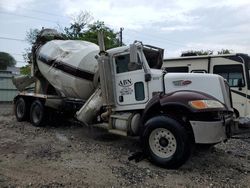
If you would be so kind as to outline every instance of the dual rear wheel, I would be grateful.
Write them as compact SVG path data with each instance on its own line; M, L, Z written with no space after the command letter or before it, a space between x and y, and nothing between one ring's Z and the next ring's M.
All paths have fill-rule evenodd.
M15 114L18 121L24 121L29 119L31 123L35 126L44 126L45 120L45 109L44 105L41 101L37 99L32 102L31 105L30 105L28 101L26 101L23 97L19 97L15 102Z

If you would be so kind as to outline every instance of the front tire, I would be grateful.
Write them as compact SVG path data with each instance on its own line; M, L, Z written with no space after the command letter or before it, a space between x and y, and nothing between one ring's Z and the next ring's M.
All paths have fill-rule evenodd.
M45 108L43 104L39 100L35 100L32 104L30 110L30 120L32 124L33 125L37 127L41 127L44 126L45 122Z
M157 116L148 120L145 125L146 128L142 137L145 151L149 157L150 161L158 166L167 168L174 169L178 168L186 162L190 155L192 150L192 143L187 131L183 125L174 119L170 118L166 116Z

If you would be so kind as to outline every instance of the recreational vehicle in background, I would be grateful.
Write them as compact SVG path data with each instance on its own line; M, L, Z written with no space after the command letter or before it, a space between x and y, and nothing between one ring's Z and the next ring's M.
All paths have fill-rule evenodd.
M250 80L249 76L250 72L250 57L246 54L242 54L237 54L214 55L196 56L190 56L174 58L164 59L163 68L168 72L205 73L209 73L221 75L223 77L228 81L230 88L231 86L233 104L234 108L239 112L240 117L250 117Z

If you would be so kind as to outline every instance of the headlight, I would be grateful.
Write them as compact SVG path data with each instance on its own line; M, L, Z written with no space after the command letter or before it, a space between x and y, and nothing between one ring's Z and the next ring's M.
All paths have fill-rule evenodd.
M189 105L192 107L196 109L202 109L217 108L224 108L223 104L215 100L194 100L196 101L191 101L190 100Z

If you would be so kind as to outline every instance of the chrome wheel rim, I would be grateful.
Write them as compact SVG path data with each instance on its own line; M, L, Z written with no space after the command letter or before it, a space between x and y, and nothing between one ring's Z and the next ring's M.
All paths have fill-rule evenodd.
M164 158L168 158L172 156L175 152L177 148L177 144L175 136L167 129L163 128L157 128L152 131L149 137L149 145L152 152L159 157Z

